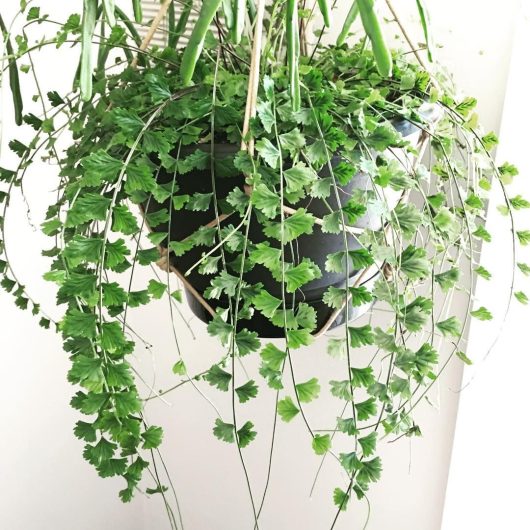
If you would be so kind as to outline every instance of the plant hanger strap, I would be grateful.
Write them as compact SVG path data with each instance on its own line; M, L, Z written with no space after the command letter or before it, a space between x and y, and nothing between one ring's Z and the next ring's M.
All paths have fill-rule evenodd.
M257 6L251 58L247 97L244 121L243 125L242 136L241 150L247 151L252 156L254 152L254 140L251 138L247 143L246 138L250 129L250 120L256 116L257 103L260 75L260 60L262 44L263 26L265 6L265 0L259 0Z
M165 0L161 5L140 45L139 50L140 53L145 51L148 47L162 21L166 15L168 10L170 6L174 0ZM132 60L131 67L135 68L138 63L138 55Z

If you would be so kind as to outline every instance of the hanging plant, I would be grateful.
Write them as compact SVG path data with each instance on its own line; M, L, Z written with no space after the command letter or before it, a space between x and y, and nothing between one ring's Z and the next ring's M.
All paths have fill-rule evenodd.
M83 455L102 477L123 476L126 484L119 497L129 502L147 473L156 483L146 491L163 495L172 527L182 526L165 492L169 484L156 471L164 431L146 420L149 399L142 394L130 356L143 341L128 322L130 311L146 311L150 301L168 297L171 316L186 296L193 313L207 324L204 329L219 340L219 359L205 372L191 374L178 346L179 332L176 327L174 372L183 384L212 390L231 404L232 415L213 418L212 432L221 442L235 444L246 474L244 449L259 435L244 405L266 391L276 394L276 413L283 422L304 422L309 443L318 457L329 453L349 478L329 494L336 506L332 526L354 498L364 500L383 470L377 447L386 440L422 434L413 413L454 356L467 363L462 336L470 318L492 319L490 311L472 299L472 285L477 275L489 280L490 274L478 261L480 246L492 239L484 225L491 182L499 182L506 199L502 207L513 223L513 212L530 206L521 196L510 197L506 188L518 171L511 164L496 165L491 153L498 141L494 133L484 134L478 125L474 98L462 98L409 54L387 48L372 0L354 1L336 46L321 44L305 56L300 37L312 16L293 1L265 3L203 1L197 13L191 3L163 2L143 41L126 15L109 1L85 0L83 15L71 15L56 35L31 46L26 32L50 20L36 7L23 9L27 19L14 41L2 21L11 86L18 115L35 134L29 144L13 139L8 146L19 158L17 167L1 168L2 287L14 295L16 305L37 315L42 326L58 329L73 363L67 377L78 389L70 404L82 415L73 432L86 443ZM57 300L65 314L55 323L26 290L9 259L10 235L3 229L11 197L20 190L29 167L41 155L57 165L57 200L50 204L42 228L52 246L42 251L51 261L44 278L57 286ZM17 70L41 48L66 43L82 45L78 83L72 92L58 90L36 96L43 114L23 113ZM335 378L326 381L319 372L302 381L296 370L297 352L317 340L337 362ZM308 410L323 392L337 399L326 431L315 429ZM171 14L167 49L150 48L151 38L168 10ZM467 296L467 309L461 321L452 312L451 298L457 289ZM367 35L357 43L345 44L358 13ZM153 276L141 290L131 288L138 267L150 267ZM259 373L249 375L239 366L250 354L262 358ZM530 231L512 228L513 248L530 242ZM197 19L186 47L176 49L192 13ZM328 1L317 2L327 27L333 12ZM262 505L250 489L256 527ZM372 352L370 363L360 363L357 350ZM423 4L418 2L423 28L429 33ZM136 23L142 20L140 2L133 2ZM70 142L64 150L56 141L66 132ZM94 47L98 50L97 68L90 64ZM439 352L444 343L451 351L442 359ZM337 440L351 449L337 453ZM525 293L507 293L526 303ZM174 288L173 272L182 288ZM530 266L517 264L526 275Z

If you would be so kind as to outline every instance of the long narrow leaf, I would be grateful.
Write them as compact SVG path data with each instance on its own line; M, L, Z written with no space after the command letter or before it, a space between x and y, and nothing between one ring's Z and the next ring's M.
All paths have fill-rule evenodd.
M103 0L103 3L105 14L106 19L110 26L115 26L116 24L115 9L115 0Z
M182 81L185 86L190 84L195 70L196 64L202 52L203 47L206 34L221 3L221 0L203 0L198 18L195 24L187 46L183 55L180 72Z
M330 9L329 8L328 0L318 0L318 5L324 21L324 25L329 28L331 23Z
M392 57L389 49L386 44L381 28L378 16L375 11L374 0L357 0L360 16L366 33L371 43L378 71L382 77L390 77L392 73Z
M6 27L0 14L0 29L4 37L5 48L9 57L8 64L10 84L10 88L12 95L15 117L15 121L17 125L21 125L23 121L22 117L23 113L23 102L21 94L19 75L16 60Z
M246 0L235 0L234 5L235 8L233 12L234 17L233 20L232 37L232 41L236 44L240 43L244 28L246 11L247 6Z
M188 2L183 5L180 17L175 29L176 39L173 47L176 48L181 37L185 32L188 22L191 11L192 5L193 0L188 0Z
M428 60L432 63L432 52L433 48L430 30L430 22L428 13L423 4L423 0L416 0L417 7L426 43Z
M298 111L300 107L300 91L299 70L298 65L300 52L298 22L297 0L287 0L286 20L287 38L287 56L290 82L289 86L293 110Z
M233 29L234 23L234 16L233 9L232 0L222 0L222 5L226 28L230 31Z
M349 34L351 28L353 24L357 18L359 14L359 8L356 0L353 0L352 5L347 15L341 32L338 37L336 42L337 46L341 46L346 40Z
M143 11L142 7L141 0L132 0L133 10L135 22L141 24L143 20Z
M81 56L80 79L80 85L81 97L83 101L89 101L92 95L92 41L95 29L97 8L97 0L84 0L83 5L82 31L81 40Z
M178 40L176 32L176 23L175 4L174 0L170 4L168 8L167 14L168 28L168 48L175 48Z

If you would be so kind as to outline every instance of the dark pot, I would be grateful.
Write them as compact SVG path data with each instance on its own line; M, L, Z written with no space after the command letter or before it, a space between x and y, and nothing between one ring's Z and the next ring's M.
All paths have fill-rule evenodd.
M320 267L323 276L305 285L294 295L288 295L288 300L304 301L316 309L318 330L325 325L334 311L321 300L329 286L344 287L346 283L345 275L326 272L325 265L328 254L344 250L344 235L324 234L316 223L312 235L303 235L293 242L293 249L288 244L285 248L285 258L287 262L297 263L303 258L309 258ZM201 227L213 221L216 217L212 204L208 211L200 212L185 210L173 211L170 228L167 223L156 227L155 232L170 232L170 241L182 241ZM235 187L243 188L245 178L236 171L225 171L231 164L226 164L239 150L239 146L227 144L215 144L214 149L214 158L220 169L216 174L216 192L218 200L222 202ZM178 176L178 194L212 193L211 171L207 169ZM239 325L257 333L264 338L279 338L284 336L284 329L276 326L256 310L251 320L241 320ZM372 189L372 184L368 176L360 172L345 186L340 188L339 206L333 192L327 201L334 210L346 204L354 189ZM268 270L257 264L252 270L244 274L244 280L250 284L262 283L267 291L274 296L281 298L281 285L272 278ZM208 251L208 247L196 247L179 257L171 255L171 263L183 274L199 260L204 252ZM253 244L269 241L272 246L279 248L280 243L265 236L254 214L250 221L249 239ZM329 212L323 201L309 197L296 204L295 208L303 207L320 219ZM202 295L209 286L213 275L201 275L196 267L187 277L190 284ZM193 313L204 322L210 322L211 315L186 288L186 296ZM380 228L382 221L377 214L369 210L358 222L358 227ZM419 128L405 121L400 121L393 124L406 138L419 133ZM367 310L368 306L355 307L349 306L348 311L348 320L355 319ZM204 144L187 147L181 154L181 158L199 149L211 152L211 145ZM174 175L161 169L158 176L159 183L173 182ZM237 214L232 214L221 226L236 225L242 220ZM353 250L362 247L354 236L348 235L348 249ZM208 300L208 304L214 309L219 306L226 307L226 300ZM330 328L344 323L346 310L335 318ZM158 210L161 206L152 200L145 206L148 213ZM375 277L363 277L361 285L371 286ZM361 271L351 271L349 285ZM330 176L327 166L319 173L323 177ZM340 159L336 156L332 161L333 165L339 164ZM162 207L169 208L169 199Z

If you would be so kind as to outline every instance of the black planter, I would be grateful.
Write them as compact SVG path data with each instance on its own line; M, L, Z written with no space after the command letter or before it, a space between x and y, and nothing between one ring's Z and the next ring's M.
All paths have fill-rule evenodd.
M293 242L293 249L288 244L285 248L285 258L287 262L297 263L303 258L309 258L320 267L323 276L305 285L293 295L289 295L289 301L306 302L317 311L317 329L322 328L334 311L321 300L329 286L346 287L346 275L326 272L325 265L328 254L344 250L344 234L327 234L322 232L320 226L315 224L311 235L303 235ZM217 143L214 147L214 159L219 167L215 182L217 200L222 202L235 187L243 188L245 178L236 171L230 171L230 161L239 150L239 146ZM216 217L212 204L208 211L173 210L170 228L167 223L156 227L155 232L170 232L170 241L182 241L201 227L213 221ZM201 171L197 170L177 177L178 194L213 193L211 173L209 168ZM242 320L239 325L257 333L260 337L275 338L284 336L283 328L275 326L257 310L250 320ZM269 293L281 299L281 285L273 279L269 271L261 265L256 265L252 270L244 274L244 280L250 284L262 283ZM346 205L353 189L371 189L371 183L366 175L359 173L345 186L340 188L339 205L333 192L327 201L334 210ZM171 263L183 274L199 260L204 252L208 251L208 247L195 247L180 257L171 254ZM308 197L295 205L296 209L302 207L320 219L330 211L322 200ZM250 220L249 239L254 244L267 241L278 249L281 244L264 236L262 227L254 215ZM186 278L201 295L207 289L213 276L200 274L197 267ZM194 314L205 323L212 317L190 292L186 290L187 300ZM377 214L369 210L359 221L359 227L379 228L382 221ZM407 137L419 132L418 128L408 122L401 121L394 124L397 130ZM170 200L161 206L152 200L146 206L147 214L162 208L170 208ZM181 157L200 149L211 153L211 145L191 146L181 153ZM348 307L349 320L364 313L368 307ZM347 235L348 250L360 249L361 245L353 235ZM158 177L160 183L173 182L174 175L160 170ZM241 220L238 214L232 214L221 226L237 225ZM226 300L207 300L212 308L227 307ZM331 328L344 323L345 309L334 321ZM363 278L361 285L374 283L374 276ZM361 271L351 271L350 284ZM320 174L323 178L330 176L326 166ZM334 166L341 160L337 157L331 161Z

